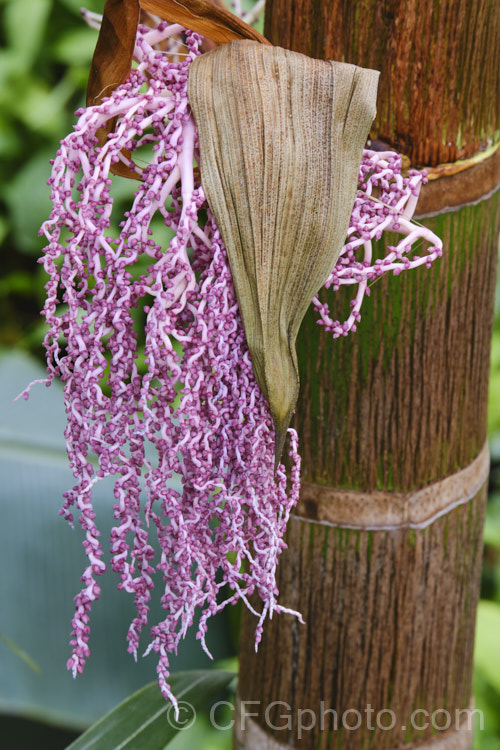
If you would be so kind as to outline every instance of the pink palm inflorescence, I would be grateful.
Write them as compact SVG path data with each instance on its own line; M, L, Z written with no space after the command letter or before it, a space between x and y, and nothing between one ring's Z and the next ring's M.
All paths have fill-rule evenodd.
M208 618L241 598L257 616L256 643L260 640L265 617L286 609L277 603L275 572L289 515L298 498L300 462L295 431L289 429L290 478L281 463L274 471L274 433L269 408L254 378L224 246L206 201L194 162L199 162L196 130L187 101L187 81L190 63L199 52L200 36L185 31L186 55L179 63L162 48L185 32L180 26L162 23L154 29L139 26L134 56L137 64L126 81L99 105L81 111L75 130L62 141L49 179L54 209L42 229L48 241L43 261L49 277L45 307L48 384L57 376L63 382L68 423L66 433L68 452L76 483L66 494L61 512L70 523L77 508L88 559L76 603L69 668L79 674L89 654L89 610L101 592L97 580L106 570L92 500L92 487L107 476L114 476L114 527L111 533L111 567L121 578L119 586L134 595L137 612L128 632L128 650L137 656L141 631L145 627L155 577L163 576L162 604L167 613L164 621L152 627L149 650L157 652L159 684L165 696L174 699L168 686L169 658L200 611L198 634L204 649ZM398 155L365 151L360 170L360 188L353 211L346 246L326 285L357 284L358 290L348 322L331 321L327 306L315 298L321 324L336 337L354 329L368 282L383 273L430 263L441 251L441 242L426 229L410 223L423 175L415 172L403 178ZM111 167L120 160L129 163L122 149L136 154L136 163L148 145L153 156L136 170L141 179L131 205L117 230L112 229ZM401 241L383 260L372 260L372 241L388 230L401 233ZM167 249L158 245L150 225L156 216L174 233ZM145 315L143 367L139 366L138 308ZM109 119L117 122L103 147L99 147L97 133ZM422 258L408 256L417 239L427 247ZM148 531L155 526L161 554L157 560ZM256 592L263 603L258 613L248 599ZM173 488L172 477L181 477L182 492ZM154 446L154 460L145 446Z

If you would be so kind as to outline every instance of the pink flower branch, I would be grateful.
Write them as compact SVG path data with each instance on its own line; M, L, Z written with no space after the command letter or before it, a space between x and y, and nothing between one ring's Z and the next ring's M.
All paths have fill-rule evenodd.
M289 429L290 479L281 464L274 472L274 432L269 408L254 378L224 245L208 207L193 159L199 160L196 131L186 95L189 64L199 52L200 36L185 32L186 56L178 62L153 46L184 33L179 26L162 23L155 29L139 27L135 51L136 64L127 81L98 105L80 111L76 129L62 141L49 181L54 209L42 228L48 242L42 262L49 277L44 312L48 328L45 343L49 383L57 376L63 382L68 424L66 432L68 455L77 484L66 495L61 513L71 524L76 507L89 563L83 574L73 621L71 670L80 673L89 654L89 611L101 592L96 579L106 571L92 504L92 486L106 476L114 476L114 526L111 533L111 566L120 578L119 587L134 595L137 612L128 632L128 649L136 658L155 582L162 578L165 619L151 628L149 648L158 655L158 679L164 695L175 702L168 685L169 659L199 612L198 636L204 649L208 618L241 599L257 616L256 646L260 640L265 617L290 610L278 603L275 573L289 516L299 499L300 463L296 433ZM429 264L441 254L441 242L427 230L410 222L424 175L414 172L403 178L398 155L365 151L360 170L360 188L353 210L346 245L325 286L359 285L346 322L331 321L327 305L313 299L322 325L336 337L355 329L368 284L387 271L394 272ZM130 208L121 220L119 231L113 231L112 165L124 159L141 177ZM385 231L398 232L402 240L383 259L374 259L373 243ZM175 234L167 248L159 246L150 226L156 216ZM151 160L136 166L122 154L150 146ZM116 118L116 127L101 148L96 134L105 123ZM144 336L145 368L138 366L139 337ZM142 332L136 323L136 309L143 310L146 322ZM416 243L427 246L422 258L411 254ZM249 599L255 592L263 602L260 613ZM159 557L150 542L152 527L156 529ZM155 447L155 460L146 460L146 443ZM172 487L172 477L181 477L182 493Z

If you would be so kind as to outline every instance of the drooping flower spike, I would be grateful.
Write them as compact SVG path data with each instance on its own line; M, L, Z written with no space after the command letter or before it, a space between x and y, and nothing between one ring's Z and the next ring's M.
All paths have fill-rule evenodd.
M269 405L255 379L224 244L207 202L194 161L199 161L197 133L187 99L188 69L199 53L201 36L185 32L186 57L170 61L167 42L182 33L181 27L163 22L153 29L139 25L134 51L136 63L127 80L99 103L80 112L75 130L62 141L49 180L54 210L42 229L48 241L43 262L49 277L45 307L48 384L57 376L63 383L68 423L66 434L69 459L77 483L66 493L62 514L71 523L75 509L84 534L88 563L76 601L69 667L77 675L89 654L89 612L100 593L98 578L106 569L92 502L92 487L107 476L114 476L115 525L111 533L111 566L120 578L119 586L134 596L137 612L128 632L128 649L136 657L155 581L161 578L165 621L151 626L149 651L157 652L159 684L165 696L175 701L168 686L169 659L199 612L198 636L204 649L208 618L241 598L257 617L256 646L266 617L287 609L277 602L275 572L289 515L298 499L300 466L296 433L289 429L290 479L281 463L274 467L275 437ZM431 261L441 253L441 242L427 230L410 222L423 175L401 176L401 160L394 154L365 151L360 169L359 186L345 244L326 285L358 284L351 316L345 323L331 321L327 308L315 299L321 323L336 336L354 329L367 283L388 269L395 272ZM118 229L113 229L112 171L119 165L136 171L135 196ZM371 243L385 231L399 232L402 239L384 260L372 260ZM150 226L156 216L175 234L168 247L160 247ZM140 365L137 310L145 314L144 366ZM425 255L417 259L409 254L416 240L427 243ZM151 161L142 164L137 151L152 148ZM150 536L154 527L161 555L156 559ZM173 475L181 477L182 493L171 487ZM262 603L259 611L249 599L256 592ZM148 444L154 448L155 458L145 451ZM135 168L127 154L137 154ZM101 133L112 123L104 142Z

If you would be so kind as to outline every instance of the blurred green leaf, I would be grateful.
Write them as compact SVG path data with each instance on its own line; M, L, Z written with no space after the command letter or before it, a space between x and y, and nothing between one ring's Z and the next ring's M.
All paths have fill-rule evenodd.
M20 71L19 70L18 56L15 51L10 48L0 50L0 100L7 103L12 100L12 91L9 87L9 83L11 79L18 77Z
M475 708L482 713L479 717L476 715L473 750L500 750L500 714L499 710L500 700L500 696L492 687L484 676L480 668L476 667L474 674L474 682L473 689Z
M18 131L13 122L3 117L0 113L0 156L11 158L16 156L21 153L22 148L19 136Z
M16 175L4 189L3 196L9 206L11 223L17 245L23 251L40 255L45 241L37 235L43 221L48 218L51 206L49 189L46 184L51 168L48 160L54 156L54 149L46 149L36 153Z
M214 715L215 726L210 720L206 712L197 714L197 719L193 726L177 734L168 745L169 750L193 750L194 747L198 750L232 750L233 746L232 739L232 712L230 706L222 705L216 708Z
M500 604L484 600L479 602L477 618L475 649L474 695L476 709L483 714L475 719L474 750L500 750L500 651L499 647L500 623Z
M81 10L82 6L89 10L96 12L102 13L104 5L104 0L85 0L84 4L81 0L60 0L60 2L76 15L81 16Z
M49 15L52 5L51 0L12 0L7 4L4 14L5 31L8 45L17 52L18 65L26 70L31 67L41 47Z
M0 294L13 293L28 296L32 295L33 291L33 285L32 274L21 271L15 271L0 279ZM0 236L2 227L0 222Z
M0 217L0 245L1 245L5 238L8 232L8 224L7 220L3 217ZM1 284L1 279L0 282Z
M53 46L53 52L55 59L68 65L81 65L85 64L90 65L97 38L97 31L84 25L83 28L74 29L61 36Z
M484 543L496 547L500 550L500 492L496 492L491 495L487 505L484 532Z
M8 648L12 651L23 661L35 672L39 674L42 672L39 666L29 655L28 653L19 646L11 639L7 636L4 633L0 632L0 639L5 645Z
M65 76L54 86L48 86L45 82L32 77L18 84L22 91L22 96L18 98L12 106L13 113L33 132L56 138L66 134L63 131L67 119L66 106L74 91L73 84L69 77Z
M498 694L500 699L500 649L498 644L500 631L500 604L495 602L483 600L479 602L477 620L475 647L475 664Z
M495 327L493 332L491 354L490 377L488 415L488 426L489 434L500 433L500 331Z
M144 750L163 750L175 736L179 732L196 720L196 711L204 706L209 699L217 696L230 682L236 676L231 672L211 670L203 671L182 672L171 675L170 682L172 691L179 703L179 722L175 720L173 705L162 697L157 682L149 684L127 699L70 745L68 750L133 750L137 748Z

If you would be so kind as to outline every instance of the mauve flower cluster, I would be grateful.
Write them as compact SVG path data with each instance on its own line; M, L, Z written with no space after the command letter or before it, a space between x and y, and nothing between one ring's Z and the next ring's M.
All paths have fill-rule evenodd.
M402 156L390 151L384 152L364 150L359 176L359 191L355 200L345 244L338 261L324 287L337 290L343 285L357 285L357 292L351 303L351 312L347 320L343 322L331 320L328 306L316 296L312 302L320 317L318 323L336 338L356 330L356 323L361 319L360 310L364 297L370 294L369 283L390 270L396 276L403 270L414 269L422 265L429 268L432 262L442 255L442 241L427 228L411 221L418 199L421 187L427 180L426 173L410 169L407 177L402 176ZM382 258L374 259L372 241L381 239L383 232L391 232L403 236L396 246L386 246L387 254ZM422 247L425 253L421 256L413 252L418 247ZM364 256L360 260L358 254Z
M277 603L275 572L287 521L298 497L300 465L295 431L289 430L290 478L281 464L274 470L274 432L268 406L254 378L224 246L207 204L194 162L199 161L196 130L187 101L187 80L190 62L199 52L200 36L185 31L185 59L169 59L168 40L173 40L178 52L182 27L162 23L154 29L139 26L134 56L137 63L127 81L100 104L81 111L75 130L62 141L49 180L54 210L42 229L48 240L43 262L49 277L44 313L48 327L45 343L48 366L47 385L57 376L63 382L67 416L66 445L76 484L66 493L62 513L70 523L77 508L88 559L72 625L72 655L68 663L74 674L81 672L89 652L89 610L101 592L96 579L106 571L92 497L92 487L106 477L114 477L114 527L111 533L111 566L121 579L119 586L134 595L137 612L128 632L128 650L137 656L141 631L148 622L148 610L155 578L162 577L165 620L152 626L149 650L157 652L159 682L164 695L175 700L168 687L169 659L199 612L198 636L204 649L208 618L241 598L258 618L255 641L259 642L265 617L286 609ZM368 281L385 271L415 266L424 261L406 257L416 238L429 242L425 263L440 254L440 242L426 230L409 223L423 175L416 173L403 180L397 155L365 152L347 245L327 285L359 284L350 319L343 326L330 320L327 308L315 299L323 324L336 335L353 328ZM120 160L133 167L125 152L130 151L138 164L149 146L149 160L134 168L140 179L130 208L116 230L112 229L111 167ZM387 229L401 232L405 239L386 258L371 265L371 240ZM175 233L168 247L160 247L150 226L155 216ZM102 148L96 134L109 119L116 123ZM148 532L154 526L161 551L157 559ZM248 598L256 592L262 600L261 612L256 611ZM172 477L181 477L182 493L173 488ZM144 362L139 365L139 341L143 336ZM364 248L364 260L356 260L357 248ZM145 330L138 331L141 314L145 317ZM153 445L155 459L145 449Z

